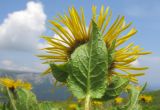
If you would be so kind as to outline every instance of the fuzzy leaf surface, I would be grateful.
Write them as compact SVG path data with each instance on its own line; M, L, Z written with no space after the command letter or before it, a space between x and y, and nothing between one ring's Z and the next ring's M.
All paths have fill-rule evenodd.
M108 66L108 58L107 49L105 43L95 22L93 20L92 25L92 30L91 37L88 43L87 43L76 48L74 52L72 53L71 58L69 65L69 69L68 86L71 91L72 91L73 95L77 97L78 98L84 98L88 95L92 98L98 98L102 97L105 91L106 87L106 82L107 84L106 78Z

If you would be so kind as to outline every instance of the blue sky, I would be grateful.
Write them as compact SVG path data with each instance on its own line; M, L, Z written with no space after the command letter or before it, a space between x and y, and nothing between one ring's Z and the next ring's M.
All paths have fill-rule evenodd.
M132 26L137 28L138 32L130 41L136 42L135 44L139 45L147 50L152 51L153 54L141 58L135 63L141 66L145 65L150 67L150 69L146 71L146 76L140 78L140 82L142 83L146 81L153 87L158 87L160 84L159 79L160 75L160 71L159 67L160 63L160 33L159 35L160 30L159 25L160 27L160 1L158 0L114 0L36 0L32 1L24 0L7 0L3 1L0 1L0 9L1 7L0 14L0 68L30 71L41 71L47 68L43 65L41 65L41 62L35 55L42 52L37 49L44 46L39 37L39 36L43 34L48 35L54 35L47 27L48 25L47 20L53 19L53 17L56 17L58 13L62 14L67 11L68 7L74 6L78 9L83 6L85 12L87 24L89 22L91 15L91 9L92 5L96 5L99 10L102 4L106 7L109 6L113 13L113 20L119 15L124 15L127 22L133 22Z

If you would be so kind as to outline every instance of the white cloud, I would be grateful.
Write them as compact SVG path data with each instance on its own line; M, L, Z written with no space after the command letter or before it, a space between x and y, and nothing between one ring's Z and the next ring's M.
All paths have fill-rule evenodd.
M5 19L4 20L2 24L0 24L0 49L9 50L7 49L15 50L28 51L32 51L38 48L38 41L39 37L45 30L45 24L46 16L43 10L43 7L41 3L33 2L32 1L27 3L26 9L18 11L8 14L8 17Z
M3 69L12 70L20 71L33 72L31 71L35 72L39 72L36 70L44 70L45 67L43 66L41 65L43 64L35 65L35 68L32 64L32 67L29 67L25 65L19 65L14 62L14 61L6 59L7 60L3 60L0 62L2 65L1 69L3 66ZM42 68L37 68L40 67Z
M13 62L12 61L7 59L8 60L4 60L0 63L5 66L9 66L13 65Z
M49 44L45 42L46 43L39 43L38 45L38 49L42 49L47 47L51 47L50 46Z
M137 60L133 61L131 64L132 66L136 66L136 67L140 66L140 62Z

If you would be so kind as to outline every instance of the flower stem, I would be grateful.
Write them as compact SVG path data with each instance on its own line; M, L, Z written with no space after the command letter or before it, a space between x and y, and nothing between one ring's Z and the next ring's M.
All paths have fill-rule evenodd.
M90 110L90 95L87 95L85 99L85 109L83 110Z

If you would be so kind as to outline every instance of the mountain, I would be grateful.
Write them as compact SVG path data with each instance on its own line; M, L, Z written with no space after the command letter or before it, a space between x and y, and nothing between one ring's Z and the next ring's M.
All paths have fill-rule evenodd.
M24 81L27 81L31 83L33 87L32 91L36 94L38 99L41 100L48 100L61 101L67 99L70 95L69 91L67 91L66 87L63 86L59 87L54 86L53 81L54 83L54 80L52 76L50 75L44 76L40 76L40 73L33 72L17 71L8 70L0 69L0 77L1 77L5 76L10 77L14 79L20 79Z

